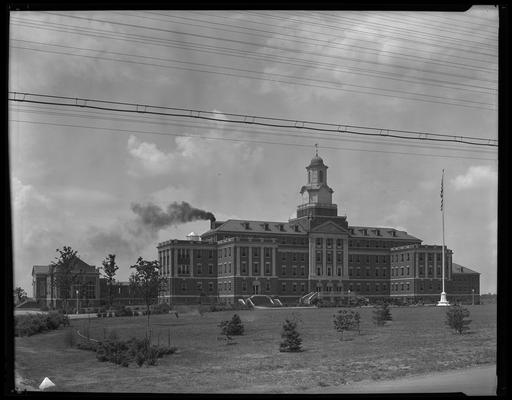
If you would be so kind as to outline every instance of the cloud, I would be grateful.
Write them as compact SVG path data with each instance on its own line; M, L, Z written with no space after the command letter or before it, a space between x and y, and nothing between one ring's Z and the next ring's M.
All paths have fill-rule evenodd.
M11 182L11 186L13 207L14 211L18 212L25 209L31 205L47 207L50 206L51 202L49 198L40 193L32 186L27 184L23 184L18 178L12 176Z
M466 190L483 187L484 186L493 185L497 183L497 171L490 166L471 166L465 174L456 176L451 182L456 190Z
M171 152L167 154L158 149L155 143L142 142L136 137L134 135L130 135L127 146L129 154L141 163L141 164L145 170L152 174L161 174L169 171L174 158Z
M394 212L384 218L384 224L395 227L400 227L396 229L407 231L408 230L403 227L408 225L412 222L411 220L422 216L422 213L418 207L410 201L406 200L401 200L394 208Z

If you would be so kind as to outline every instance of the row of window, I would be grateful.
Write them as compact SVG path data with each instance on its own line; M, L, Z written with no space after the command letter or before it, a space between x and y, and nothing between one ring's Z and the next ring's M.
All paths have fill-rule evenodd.
M343 268L339 267L335 270L332 268L328 266L326 269L326 275L329 276L333 276L334 271L336 271L336 275L339 276L343 275L342 274L342 269ZM323 275L323 266L319 266L317 265L316 271L318 276Z
M336 255L336 263L339 264L343 264L343 252L337 250ZM331 251L327 251L326 254L326 259L327 263L332 263L333 259L333 252ZM316 258L315 258L317 263L321 263L322 261L323 256L322 251L316 251Z
M183 292L187 291L187 281L182 281L180 287L181 291ZM203 290L203 282L199 281L197 281L196 284L196 290L201 291ZM214 290L214 283L212 282L208 282L208 290L209 292L213 292Z
M410 253L402 253L400 254L395 254L391 255L391 261L393 262L397 262L410 261L412 258ZM434 254L432 253L427 253L427 262L432 263L434 258ZM436 261L439 263L443 262L442 261L442 254L440 253L436 253ZM424 262L425 258L423 252L419 252L419 262Z
M377 240L349 240L349 247L358 248L388 248L397 247L403 245L403 243L397 242L392 242Z
M391 276L405 276L403 275L409 276L411 271L409 266L405 266L407 267L392 267L391 270ZM419 265L418 272L419 276L423 276L425 272L425 271L424 267L420 266ZM430 266L427 269L427 276L433 276L433 268L434 267ZM436 271L437 276L441 276L442 272L441 267L437 266ZM445 269L448 270L448 268Z
M367 283L366 283L364 287L366 293L375 292L385 292L387 289L387 284L385 283L378 283L378 282L373 284ZM348 289L351 292L353 292L355 287L356 293L361 292L362 285L360 283L354 284L350 283Z
M339 248L343 248L343 239L339 239L327 238L325 240L325 245L327 249L333 248L334 242L335 240L336 247ZM324 243L324 239L322 238L316 238L316 247L318 248L322 248Z
M355 255L349 254L349 262L360 263L361 263L363 259L365 264L370 264L370 256L368 255L362 256L364 255ZM375 263L378 264L380 263L385 264L389 262L389 256L383 255L374 255Z
M359 268L349 268L348 271L349 272L349 276L355 276L357 277L362 276L361 273L361 269ZM385 277L386 275L386 269L385 267L383 268L375 268L374 271L374 276L381 276ZM370 269L371 268L366 268L365 271L365 276L371 276Z

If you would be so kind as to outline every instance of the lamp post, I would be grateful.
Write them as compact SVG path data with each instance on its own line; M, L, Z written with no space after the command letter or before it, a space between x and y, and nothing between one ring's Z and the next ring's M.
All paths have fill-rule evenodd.
M474 305L474 295L475 291L473 287L472 292L472 305Z
M79 300L79 296L78 298L79 292L78 288L76 291L76 299L77 303L76 308L76 314L78 314Z

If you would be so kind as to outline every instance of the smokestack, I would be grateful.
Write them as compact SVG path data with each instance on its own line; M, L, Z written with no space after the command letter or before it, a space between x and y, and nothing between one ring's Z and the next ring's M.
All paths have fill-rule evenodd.
M135 203L131 207L133 212L138 215L142 223L146 226L154 230L162 229L172 225L176 225L198 220L206 220L215 221L215 216L210 212L192 207L188 202L173 202L167 206L167 210L165 211L157 205L150 203L143 205Z

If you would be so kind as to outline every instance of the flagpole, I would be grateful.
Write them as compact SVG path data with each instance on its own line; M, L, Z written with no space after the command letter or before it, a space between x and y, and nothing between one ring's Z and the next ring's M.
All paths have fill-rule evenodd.
M442 170L441 191L441 201L442 223L442 291L441 295L440 300L437 305L440 306L448 306L450 305L446 298L445 285L445 230L444 215L445 211L444 196L444 169Z

